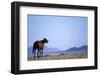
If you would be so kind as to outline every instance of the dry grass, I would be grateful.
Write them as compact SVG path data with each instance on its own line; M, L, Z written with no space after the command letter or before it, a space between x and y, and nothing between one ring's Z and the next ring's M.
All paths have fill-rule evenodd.
M28 57L28 61L30 61L37 60L35 61L40 60L55 60L68 59L81 59L89 57L87 56L87 52L82 52L84 53L77 53L71 54L67 54L63 55L65 54L55 55L49 55L45 56L42 58L38 58L34 59L33 57Z

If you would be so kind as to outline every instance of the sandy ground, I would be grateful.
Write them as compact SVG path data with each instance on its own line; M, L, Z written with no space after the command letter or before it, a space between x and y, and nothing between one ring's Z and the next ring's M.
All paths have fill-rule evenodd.
M28 57L28 61L39 60L55 60L68 59L81 59L89 57L87 56L87 52L83 52L85 53L78 53L70 54L66 54L54 55L46 55L42 58L38 58L34 59L33 57Z

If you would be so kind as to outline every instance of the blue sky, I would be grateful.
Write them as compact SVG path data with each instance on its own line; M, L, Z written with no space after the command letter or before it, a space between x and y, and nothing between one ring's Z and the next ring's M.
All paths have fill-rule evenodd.
M83 45L87 45L87 41L88 43L87 39L88 25L88 18L86 17L70 16L51 16L35 15L28 15L28 47L32 46L34 41L44 39L42 38L46 38L50 41L46 44L45 45L45 46L50 47L59 48L57 49L63 50L73 47L79 47Z

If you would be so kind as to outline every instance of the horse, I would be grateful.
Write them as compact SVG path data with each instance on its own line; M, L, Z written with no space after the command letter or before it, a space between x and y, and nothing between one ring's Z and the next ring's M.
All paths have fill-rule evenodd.
M37 58L42 57L43 59L43 54L44 44L49 42L48 41L45 37L43 40L35 41L33 44L33 49L32 50L34 55L34 59L36 58L35 54L36 56L36 50L37 52Z

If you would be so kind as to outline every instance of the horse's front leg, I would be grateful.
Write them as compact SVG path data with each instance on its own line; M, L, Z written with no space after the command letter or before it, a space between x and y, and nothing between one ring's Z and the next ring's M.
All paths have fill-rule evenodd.
M40 56L40 49L38 49L37 54L38 59Z
M41 50L41 56L43 59L43 47Z

